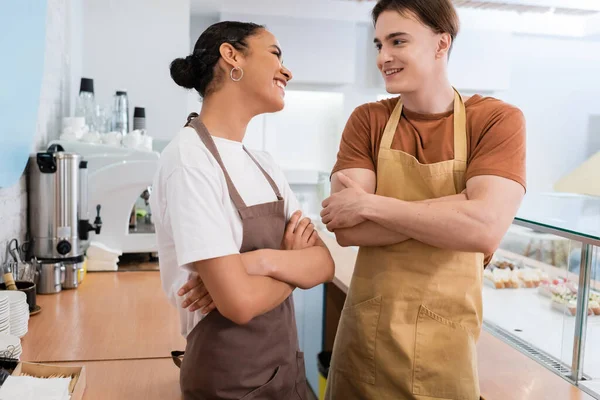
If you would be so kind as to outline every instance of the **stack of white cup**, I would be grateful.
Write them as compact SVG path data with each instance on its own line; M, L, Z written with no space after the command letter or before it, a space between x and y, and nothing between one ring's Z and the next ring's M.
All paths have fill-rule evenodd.
M153 141L151 137L145 134L145 130L134 130L129 133L123 138L122 143L124 147L141 150L145 150L152 151L152 145Z
M114 131L113 132L109 132L102 135L102 142L107 145L119 147L121 147L122 139L122 135L120 132Z
M60 136L60 140L71 141L78 141L85 135L89 132L89 128L85 123L85 117L65 117L62 121L62 133Z

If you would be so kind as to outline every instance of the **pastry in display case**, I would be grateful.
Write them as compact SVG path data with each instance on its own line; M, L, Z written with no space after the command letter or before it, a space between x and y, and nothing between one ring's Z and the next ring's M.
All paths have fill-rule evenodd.
M549 277L545 272L538 268L527 266L522 261L501 256L495 255L491 262L484 271L484 283L488 286L498 289L537 288L540 284L549 282Z
M577 301L578 285L575 283L564 278L558 278L546 283L540 285L538 289L538 294L551 299L551 307L568 315L575 316L576 314ZM600 315L600 293L593 290L589 293L588 306L588 316L595 315Z

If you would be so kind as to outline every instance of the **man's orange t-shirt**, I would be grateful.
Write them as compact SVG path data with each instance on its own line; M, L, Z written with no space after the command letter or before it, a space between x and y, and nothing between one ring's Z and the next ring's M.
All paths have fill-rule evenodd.
M518 108L494 98L475 95L465 101L467 124L467 148L468 154L466 180L479 175L494 175L513 180L526 187L526 130L524 116ZM376 171L379 148L384 129L389 118L399 99L397 97L362 105L356 108L350 117L343 132L336 163L332 173L349 168L363 168ZM422 114L410 111L405 106L390 148L400 150L414 156L421 164L430 164L454 159L453 111L437 114ZM489 263L492 254L486 255L485 264Z

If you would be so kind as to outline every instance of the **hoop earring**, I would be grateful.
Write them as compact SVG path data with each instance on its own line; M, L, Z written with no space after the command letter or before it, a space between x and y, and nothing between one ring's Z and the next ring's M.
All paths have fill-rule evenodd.
M231 80L235 82L239 82L243 77L244 73L243 69L239 67L233 67L230 72L230 76ZM234 78L233 74L235 70L239 70L240 71L240 75L238 79Z

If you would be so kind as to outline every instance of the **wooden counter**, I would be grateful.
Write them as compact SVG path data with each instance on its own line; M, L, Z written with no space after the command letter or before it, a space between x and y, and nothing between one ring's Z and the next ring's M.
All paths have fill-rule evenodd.
M23 350L22 359L26 361L41 362L92 360L105 360L168 357L171 350L184 349L185 341L179 331L179 319L176 309L170 305L160 285L160 276L158 272L96 272L87 274L80 287L75 290L65 290L55 295L38 295L37 302L43 308L40 313L31 317L29 324L29 331L22 341Z
M478 349L478 362L481 393L485 400L544 400L548 399L575 400L592 400L593 398L533 360L485 331L483 331L477 345ZM326 314L325 345L326 349L331 350L337 327L338 319L350 284L356 257L356 250L351 248L343 248L338 245L333 236L326 232L320 232L320 236L327 245L335 261L336 267L335 277L333 283L327 285L326 299L327 298Z
M485 331L483 331L477 344L478 354L480 383L482 396L487 400L505 399L518 400L545 400L549 399L572 400L593 400L593 398L581 390L542 366L538 363Z
M179 386L179 371L170 359L151 359L147 360L92 361L88 362L60 363L51 363L60 366L86 366L86 388L83 400L99 400L116 399L139 400L178 400L182 398Z
M23 353L21 359L30 362L41 362L49 364L86 366L87 383L84 400L124 399L163 400L180 399L179 370L173 363L170 357L171 350L185 348L185 341L179 331L179 320L177 310L169 304L160 286L160 275L158 271L145 272L100 272L88 273L78 290L66 290L54 295L38 295L38 303L43 308L40 313L31 317L28 334L22 340Z

